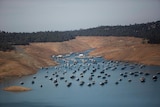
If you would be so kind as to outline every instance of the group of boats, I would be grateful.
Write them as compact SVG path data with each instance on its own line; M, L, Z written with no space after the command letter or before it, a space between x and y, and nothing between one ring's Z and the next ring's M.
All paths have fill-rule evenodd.
M68 55L66 56L58 55L56 58L54 55L53 59L57 61L60 64L56 66L52 70L48 68L42 68L43 71L47 73L45 73L44 78L49 80L53 82L53 83L56 87L59 86L60 81L63 81L64 83L67 87L71 87L74 82L75 85L75 82L79 84L79 86L83 86L85 85L90 87L96 84L98 84L101 86L107 85L106 84L110 81L107 79L112 78L112 73L110 72L115 72L119 74L119 79L118 77L116 81L115 79L115 84L118 85L122 80L127 78L128 82L132 82L132 79L128 78L132 76L137 77L139 77L139 81L143 83L146 82L146 77L150 75L150 73L148 72L142 72L141 69L145 68L145 65L135 64L130 64L129 62L113 61L110 60L110 61L105 60L101 57L83 57L86 55L82 54L76 54L72 53L72 55ZM156 81L158 80L158 76L160 73L160 72L156 72L158 73L152 76L152 80ZM31 84L36 84L36 73L34 77L33 75L33 79L31 82ZM40 84L41 89L42 88L44 84ZM20 82L21 85L24 85L24 82ZM139 72L136 70L140 70Z

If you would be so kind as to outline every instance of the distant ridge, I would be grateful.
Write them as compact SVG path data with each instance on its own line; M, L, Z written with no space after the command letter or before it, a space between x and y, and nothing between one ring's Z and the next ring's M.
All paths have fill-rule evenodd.
M20 33L12 32L12 33L4 31L0 31L0 51L5 51L12 50L14 49L14 45L28 45L29 43L38 42L60 42L67 41L73 39L75 39L76 36L129 36L143 38L149 43L154 44L159 44L160 42L160 21L155 21L157 22L152 22L140 24L128 25L120 26L122 25L112 26L101 26L93 28L76 30L72 31L48 31L40 32L24 33Z

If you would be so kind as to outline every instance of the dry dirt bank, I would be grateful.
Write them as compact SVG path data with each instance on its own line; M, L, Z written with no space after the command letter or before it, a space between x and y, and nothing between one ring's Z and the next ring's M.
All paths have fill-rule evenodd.
M90 47L86 44L83 43L77 39L72 40L64 42L40 43L31 43L30 45L22 46L16 46L16 50L15 51L7 52L1 52L0 50L0 80L14 76L18 76L20 77L26 75L34 74L40 67L44 67L56 65L56 62L52 61L51 56L54 55L63 54L71 52L76 52L89 49Z
M92 53L91 51L90 55L97 56L102 56L108 59L117 60L136 62L151 65L160 65L160 45L142 44L142 39L138 38L130 37L115 37L111 36L109 37L77 37L76 39L64 42L36 43L31 43L30 45L24 46L17 46L15 51L7 52L0 52L0 78L1 80L6 77L27 75L35 73L41 67L43 67L53 65L57 65L55 64L57 63L52 61L50 56L53 55L63 54L71 52L76 52L89 49L92 48L96 48Z
M160 67L160 44L144 44L142 43L142 39L138 38L130 37L114 37L110 36L112 37L93 37L90 39L86 37L80 38L81 39L85 42L87 43L91 41L95 41L96 42L91 42L90 45L92 47L97 47L95 48L97 49L90 53L90 55L97 56L102 56L106 58L107 59L115 60L128 61L133 62L140 63L148 65L159 65Z

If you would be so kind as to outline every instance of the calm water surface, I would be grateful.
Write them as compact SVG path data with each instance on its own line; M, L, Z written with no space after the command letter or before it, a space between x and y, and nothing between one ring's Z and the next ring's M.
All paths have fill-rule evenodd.
M141 107L160 107L160 74L156 73L160 71L160 66L143 66L136 64L125 62L111 61L105 60L100 57L95 57L91 58L86 55L90 50L83 52L83 54L87 57L81 58L78 57L79 53L73 53L69 55L66 55L62 58L55 58L60 64L55 67L50 67L41 69L35 74L30 76L26 76L21 78L15 78L11 80L6 81L0 84L1 89L8 86L15 85L23 86L27 87L32 88L32 91L24 92L9 92L0 90L0 107L136 107L134 106ZM153 75L155 75L158 77L157 81L152 80ZM141 76L145 78L145 82L142 83L140 80ZM80 87L80 81L86 82ZM67 86L69 82L71 82L71 86ZM25 83L22 85L19 83L21 82ZM100 86L100 82L105 84L101 85ZM145 74L149 72L149 75ZM91 86L88 86L89 82ZM54 81L57 80L57 82ZM31 82L34 81L34 83ZM58 84L58 86L55 85Z

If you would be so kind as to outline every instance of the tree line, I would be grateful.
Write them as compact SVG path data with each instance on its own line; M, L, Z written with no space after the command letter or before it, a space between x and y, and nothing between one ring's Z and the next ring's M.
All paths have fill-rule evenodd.
M52 31L40 32L24 33L10 33L2 31L0 34L0 50L2 51L13 50L15 45L29 45L29 43L38 42L58 42L67 41L75 38L75 36L74 36L68 32L67 31L65 32L61 32L57 31L53 32Z
M0 31L0 51L2 51L13 50L15 45L29 45L29 43L38 42L60 42L67 41L73 39L77 36L130 36L142 38L146 39L149 42L147 43L155 44L159 44L160 42L160 21L156 21L158 22L153 22L142 24L127 25L123 26L119 25L115 26L101 26L93 28L76 30L72 31L51 31L39 32L25 33L21 33Z

